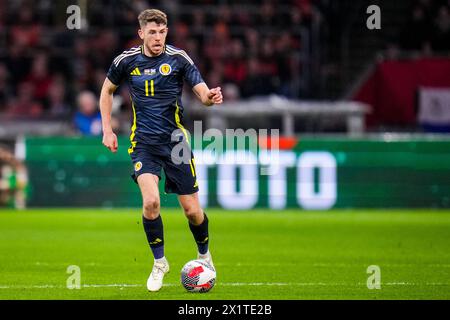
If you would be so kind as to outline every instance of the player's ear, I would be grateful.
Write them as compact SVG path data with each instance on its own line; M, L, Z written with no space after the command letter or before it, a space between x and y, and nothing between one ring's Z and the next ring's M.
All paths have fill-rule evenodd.
M144 40L144 32L141 27L139 30L138 28L138 34L141 40Z

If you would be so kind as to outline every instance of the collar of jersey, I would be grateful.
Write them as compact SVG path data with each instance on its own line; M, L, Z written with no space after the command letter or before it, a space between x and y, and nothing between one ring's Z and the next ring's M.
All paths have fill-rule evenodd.
M141 55L148 59L156 60L160 58L165 54L166 50L166 46L165 44L163 50L158 56L150 57L152 56L147 56L144 52L143 45L140 45L141 51Z

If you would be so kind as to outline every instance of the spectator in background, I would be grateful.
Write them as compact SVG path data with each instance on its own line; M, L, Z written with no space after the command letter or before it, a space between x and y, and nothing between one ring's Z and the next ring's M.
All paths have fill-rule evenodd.
M86 88L88 82L91 69L90 57L89 50L89 44L88 40L83 37L75 38L74 45L73 55L71 58L72 73L76 80L75 85L75 89L80 91Z
M210 71L207 75L206 77L208 82L211 86L216 87L220 85L223 81L223 78L224 68L221 62L219 61L215 61L210 67Z
M6 21L6 13L5 15L6 9L6 5L4 1L0 1L0 29L4 28Z
M43 109L42 105L34 99L33 94L33 85L27 82L23 82L18 86L17 98L12 100L7 112L8 117L14 117L37 118L42 115Z
M421 5L416 5L413 9L410 16L408 23L402 33L401 40L402 47L406 49L413 50L421 50L427 41L431 40L431 31L432 33L430 22L427 17L424 10Z
M319 14L314 8L312 5L311 0L296 0L294 1L296 4L296 8L294 7L292 11L297 11L301 16L301 24L305 26L310 26L312 23L314 19L320 19Z
M278 67L276 61L275 48L274 44L278 39L266 37L266 38L262 39L260 54L259 68L260 68L262 73L270 77L278 77Z
M78 96L77 100L78 106L78 110L75 115L74 119L74 123L77 131L84 135L100 135L102 131L101 117L100 112L97 106L97 98L92 92L88 91L82 91Z
M189 28L186 23L185 23L181 21L177 21L179 22L175 22L175 24L173 28L175 32L174 33L171 37L171 43L175 46L179 47L183 47L184 41L188 38L189 34Z
M291 98L296 98L298 94L299 88L293 88L293 77L300 77L300 63L295 64L293 60L296 59L296 54L292 52L292 41L290 33L285 30L279 37L276 42L275 49L275 53L274 60L276 61L277 69L277 75L280 81L277 92L279 94Z
M11 30L11 42L22 45L29 48L34 47L38 45L41 38L41 26L34 22L33 12L31 7L24 3L18 11L18 16L17 21Z
M100 92L102 86L105 78L106 76L104 69L98 68L91 70L89 74L88 80L85 84L83 89L94 92Z
M444 5L439 7L434 23L433 42L433 49L437 51L445 51L450 49L450 11L448 6Z
M225 61L224 70L224 79L226 82L230 82L234 83L239 86L243 83L247 75L246 64L244 54L244 47L242 41L239 39L233 39L230 44L229 50L230 50L229 54Z
M8 47L8 55L5 59L5 63L9 70L11 85L15 87L19 85L19 83L23 81L24 77L28 74L30 67L31 63L31 59L26 55L26 47L18 44L13 44Z
M256 57L253 57L248 60L247 65L248 75L243 83L242 88L242 97L247 98L254 96L258 96L267 95L275 91L273 86L271 77L266 73L261 72L261 69L259 61Z
M48 97L49 103L49 108L48 113L52 118L65 119L70 115L71 109L69 105L65 102L66 94L66 90L64 78L62 76L58 76L54 82L50 85Z
M246 52L247 56L256 56L259 52L260 35L259 35L258 31L250 27L247 27L244 32L245 40L245 44Z
M235 102L239 100L240 98L240 92L238 86L237 86L233 83L228 83L224 84L222 89L224 98L229 102Z
M33 97L43 105L43 106L48 107L48 103L47 98L48 98L49 90L53 82L53 76L49 73L48 66L48 57L46 53L42 52L35 56L32 65L30 73L24 80L29 83L33 86Z
M261 14L255 15L254 24L258 26L260 29L267 30L273 29L274 27L278 27L280 22L277 15L276 14L276 10L273 3L269 0L264 0L259 9L260 13Z
M196 39L198 48L199 47L203 47L204 34L205 26L206 28L206 23L205 12L199 8L195 8L190 17L189 26L190 24L190 34Z
M110 61L114 59L117 51L120 51L119 44L119 38L116 32L109 29L105 29L105 31L101 32L89 42L89 48L91 56L92 64L96 68L103 69L107 69L109 66L106 61Z
M9 83L9 73L5 65L1 63L0 64L0 113L5 112L10 99L11 99L12 95L13 94L12 89Z

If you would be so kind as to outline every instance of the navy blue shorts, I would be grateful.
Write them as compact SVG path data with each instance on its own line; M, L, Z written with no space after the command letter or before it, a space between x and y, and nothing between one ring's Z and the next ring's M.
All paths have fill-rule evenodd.
M150 173L156 175L161 179L161 169L163 169L166 177L165 184L165 193L175 193L179 195L183 195L192 194L198 191L198 185L197 181L193 154L189 147L180 151L180 149L175 149L183 160L181 162L179 158L172 158L172 149L179 143L177 142L168 144L154 145L143 144L138 142L134 148L130 148L129 152L134 166L134 172L131 176L137 184L137 177L144 173ZM183 152L188 153L183 156Z

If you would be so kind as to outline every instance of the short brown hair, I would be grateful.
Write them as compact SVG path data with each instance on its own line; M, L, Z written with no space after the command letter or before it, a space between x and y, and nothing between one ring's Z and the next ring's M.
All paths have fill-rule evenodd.
M163 12L157 9L146 9L139 14L138 19L141 28L145 26L147 23L154 22L157 24L160 24L167 25L167 15Z

